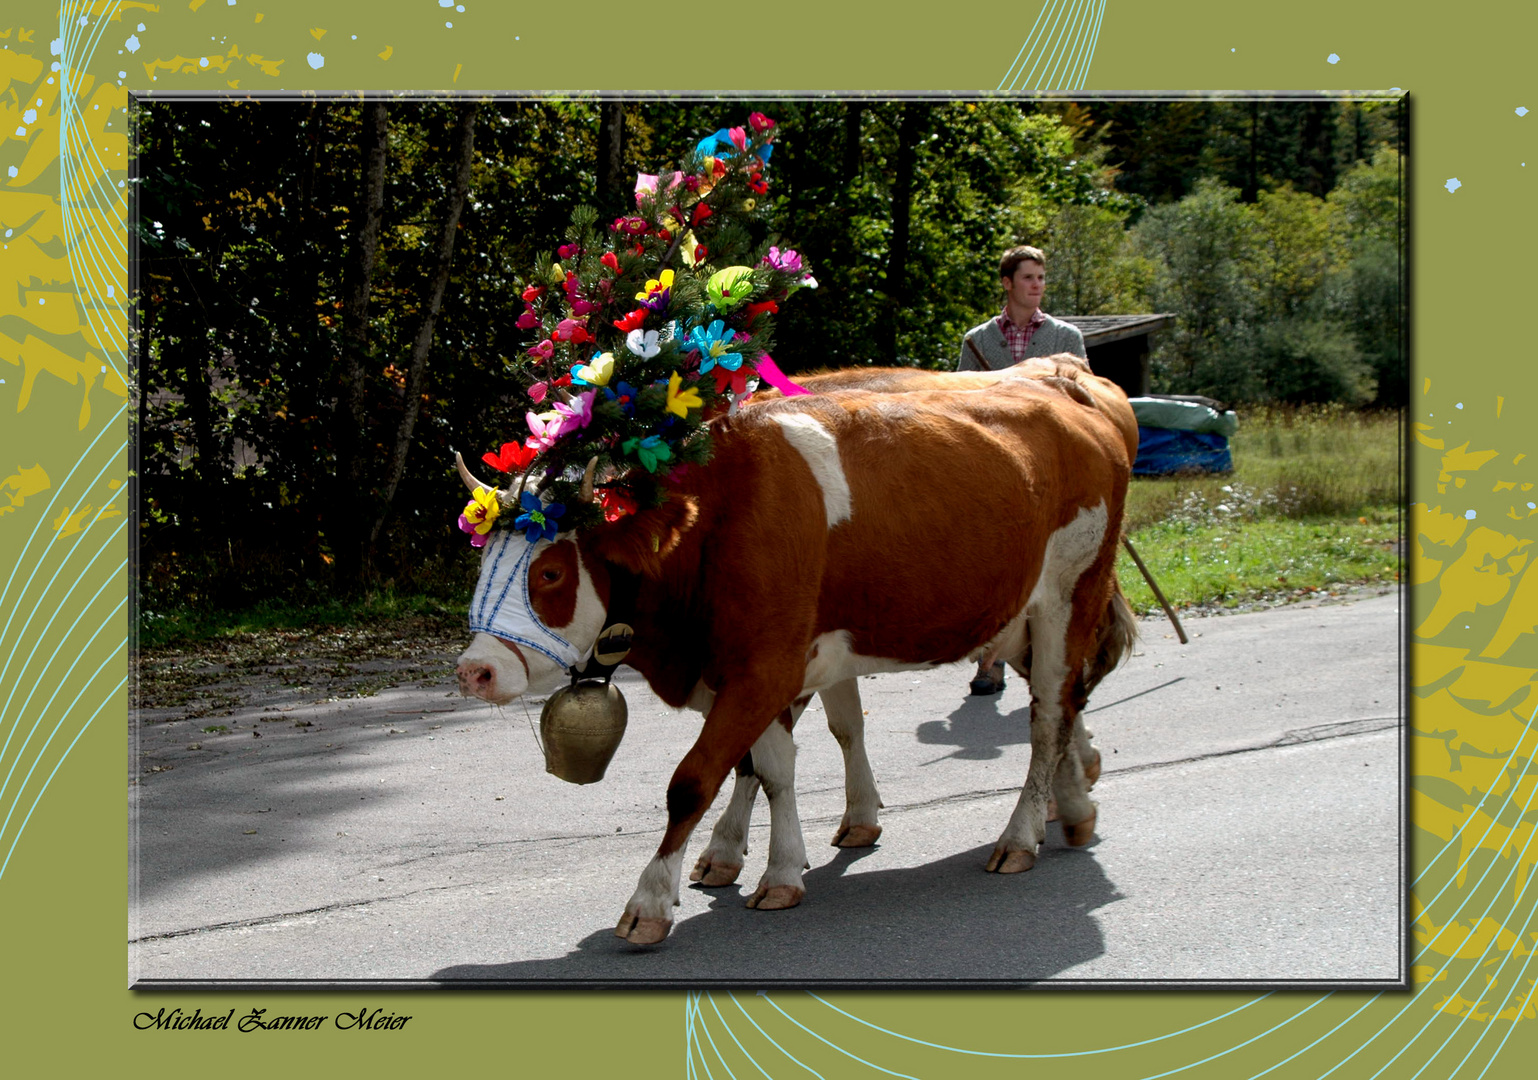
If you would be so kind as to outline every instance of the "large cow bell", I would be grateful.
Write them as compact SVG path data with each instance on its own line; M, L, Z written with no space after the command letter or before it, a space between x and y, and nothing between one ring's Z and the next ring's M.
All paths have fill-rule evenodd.
M548 773L576 784L589 784L601 780L622 739L627 723L627 706L619 689L607 681L585 680L560 689L547 700L541 712L540 730Z

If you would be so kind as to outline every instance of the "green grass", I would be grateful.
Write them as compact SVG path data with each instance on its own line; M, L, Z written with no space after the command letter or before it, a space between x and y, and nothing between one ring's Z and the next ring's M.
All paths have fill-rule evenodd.
M1132 541L1174 606L1235 605L1248 600L1288 598L1341 584L1390 583L1398 580L1401 504L1397 413L1356 413L1333 406L1309 409L1256 409L1241 411L1239 432L1229 441L1235 467L1231 475L1134 479L1128 496L1126 522ZM1156 600L1125 553L1119 565L1121 584L1139 612L1158 611Z
M400 623L432 627L449 626L462 630L465 616L463 603L455 604L435 596L411 594L402 595L388 589L354 600L336 599L310 605L279 600L265 601L241 611L179 609L142 611L139 621L139 647L147 651L176 645L281 631L311 632L324 628L348 629Z

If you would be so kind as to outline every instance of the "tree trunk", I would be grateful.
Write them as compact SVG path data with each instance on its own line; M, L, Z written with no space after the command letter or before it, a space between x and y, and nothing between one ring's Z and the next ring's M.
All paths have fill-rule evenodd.
M598 138L596 171L597 201L602 217L606 218L625 213L629 210L625 200L627 195L623 165L623 157L625 126L624 119L624 102L606 101L600 105L600 122Z
M369 353L368 309L383 213L388 133L388 105L383 101L372 101L364 108L362 129L363 171L363 214L356 224L352 258L346 268L346 291L343 302L342 394L338 404L336 437L338 494L332 504L338 512L339 528L334 529L338 581L347 589L361 585L368 563L366 536L356 523L364 520L372 504L365 465L371 422L367 405L365 363Z
M456 175L444 212L443 227L436 252L429 300L413 343L404 394L403 410L398 426L381 496L368 538L368 554L370 558L389 515L395 494L404 472L420 408L427 358L448 280L459 221L467 197L474 154L474 133L478 104L470 100L461 105L456 130L460 151Z
M917 145L927 114L928 106L911 101L902 107L892 189L891 238L885 288L889 299L887 318L882 323L883 351L888 364L898 363L898 325L908 306L907 268L911 233L911 204Z

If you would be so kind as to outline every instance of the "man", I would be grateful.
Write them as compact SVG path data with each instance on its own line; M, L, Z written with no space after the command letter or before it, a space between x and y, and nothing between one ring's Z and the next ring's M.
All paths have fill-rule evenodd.
M1082 334L1076 327L1046 314L1039 308L1045 289L1045 255L1039 248L1022 245L1011 248L1002 255L998 271L1006 299L1001 314L967 331L962 343L956 370L997 370L1017 364L1026 359L1066 352L1088 359ZM1003 690L1006 669L1002 661L989 666L983 661L969 687L973 695L989 695Z

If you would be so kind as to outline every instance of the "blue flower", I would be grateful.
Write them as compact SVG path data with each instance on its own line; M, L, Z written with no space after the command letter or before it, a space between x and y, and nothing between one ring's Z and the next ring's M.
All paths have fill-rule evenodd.
M701 374L709 372L717 363L729 370L737 370L742 362L741 356L729 351L729 345L737 331L725 328L724 321L718 319L711 322L708 327L695 326L688 334L687 347L702 354L702 358L699 370Z
M564 514L565 506L559 503L542 504L538 497L528 492L522 492L520 496L520 504L525 511L514 520L514 527L525 531L527 541L532 544L542 540L553 540L557 533L559 526L556 519Z
M629 416L633 415L638 391L627 382L621 381L614 388L604 387L603 391L609 401L618 403L624 415Z

